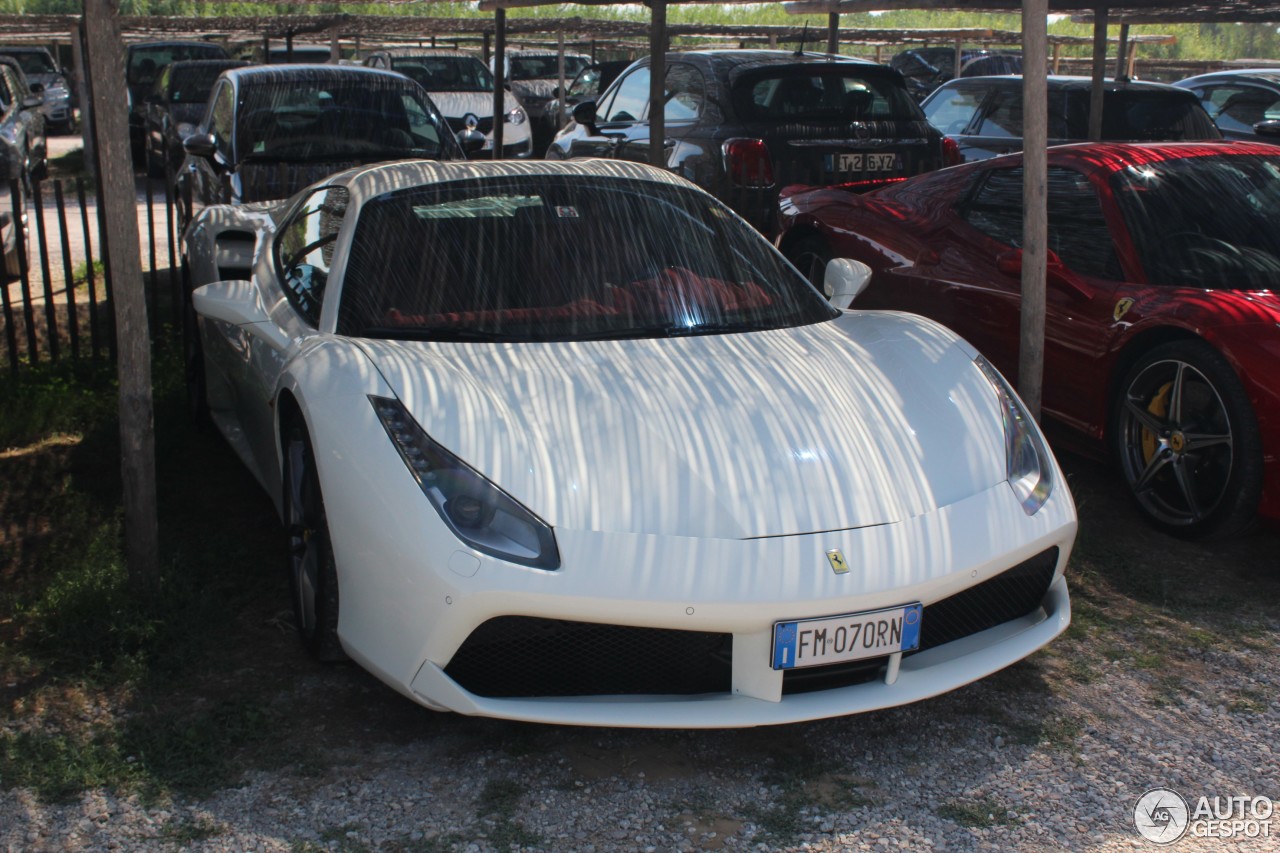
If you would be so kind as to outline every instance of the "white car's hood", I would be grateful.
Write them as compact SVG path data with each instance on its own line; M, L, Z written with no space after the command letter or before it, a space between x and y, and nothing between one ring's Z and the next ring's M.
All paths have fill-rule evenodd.
M993 486L1005 478L1003 426L994 389L945 330L905 315L855 312L830 323L776 331L652 340L514 344L362 342L384 378L428 433L556 528L735 539L816 532L889 523L931 511Z
M469 113L481 117L491 117L493 113L493 92L460 92L456 91L438 92L431 91L429 95L440 111L446 118L461 119ZM511 92L504 92L504 111L508 112L520 105L517 99Z

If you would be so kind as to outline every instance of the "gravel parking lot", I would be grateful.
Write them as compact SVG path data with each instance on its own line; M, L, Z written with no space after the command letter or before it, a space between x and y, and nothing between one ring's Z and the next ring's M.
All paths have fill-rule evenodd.
M392 851L947 850L1018 851L1156 849L1135 832L1132 811L1141 793L1168 786L1194 806L1200 797L1280 797L1279 739L1280 615L1276 531L1260 531L1230 542L1199 544L1168 539L1143 526L1107 470L1092 462L1064 457L1083 522L1072 565L1074 626L1050 648L983 682L914 706L810 724L739 731L684 732L551 727L442 715L420 709L352 666L321 668L304 658L274 600L223 631L243 650L215 667L182 675L180 691L195 697L169 715L191 748L220 726L237 726L242 744L228 780L212 780L202 793L89 791L60 803L23 789L0 793L0 850ZM124 696L82 702L77 724L121 723L144 712ZM1185 838L1171 849L1276 851L1276 838ZM61 725L34 704L2 724L12 731ZM272 536L266 501L250 501L244 512ZM245 712L244 690L260 703ZM1280 833L1280 815L1265 827Z

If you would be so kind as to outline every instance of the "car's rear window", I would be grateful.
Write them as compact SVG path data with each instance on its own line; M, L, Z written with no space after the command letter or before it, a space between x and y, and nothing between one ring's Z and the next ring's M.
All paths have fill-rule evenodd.
M733 85L732 98L742 120L763 122L900 121L923 120L923 114L915 101L908 93L900 76L881 67L831 63L770 68L743 74Z
M681 187L622 178L534 175L453 182L392 192L365 203L360 211L343 280L337 327L339 334L397 339L508 341L649 338L736 332L801 325L830 319L836 312L763 238L706 193Z
M1207 140L1221 138L1221 133L1193 94L1187 91L1135 90L1109 91L1104 94L1102 139L1117 141L1158 141ZM1090 92L1082 88L1061 93L1065 100L1065 134L1051 126L1049 135L1056 138L1088 139ZM1051 110L1051 125L1054 120Z

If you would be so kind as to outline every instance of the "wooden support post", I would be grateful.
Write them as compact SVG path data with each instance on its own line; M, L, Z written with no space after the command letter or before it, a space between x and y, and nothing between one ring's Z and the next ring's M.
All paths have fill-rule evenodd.
M341 57L339 41L339 34L335 32L331 37L330 50L330 56L329 61L333 64L338 64Z
M840 17L838 12L833 11L828 13L828 29L827 54L837 54L839 49L838 40L839 23Z
M1116 79L1122 79L1127 78L1127 70L1128 64L1127 60L1129 31L1129 24L1122 21L1120 28L1115 73Z
M558 86L555 99L560 106L560 112L559 121L564 122L567 118L564 99L566 92L565 53L565 43L564 30L558 32ZM553 126L553 133L559 130L559 126Z
M506 8L497 8L495 12L495 21L493 75L494 80L493 121L492 137L493 141L492 159L496 160L501 158L504 138L503 118L505 111L506 39Z
M650 143L649 162L659 168L666 168L665 145L665 58L667 37L666 28L667 5L665 0L651 0L651 26L650 30L651 78L650 105L649 109L650 121Z
M954 45L954 78L960 78L962 69L962 58L963 54L961 41L957 39Z
M1105 79L1107 42L1107 27L1108 7L1100 6L1094 11L1094 29L1092 67L1092 82L1089 121L1089 139L1096 141L1101 139L1104 101L1103 96L1103 88Z
M483 34L482 53L482 59L485 64L490 64L491 60L490 33L486 32Z
M1047 63L1047 26L1048 0L1022 0L1023 66L1023 235L1021 281L1021 301L1018 391L1032 416L1038 421L1040 417L1044 360L1044 336L1046 305L1047 224L1047 140L1048 106L1046 73Z
M286 52L285 59L286 63L293 63L293 40L294 34L292 30L288 30L286 33Z
M1052 48L1052 73L1056 75L1060 73L1060 60L1061 62L1060 51L1061 46L1059 43L1055 43Z
M76 95L80 112L81 132L83 148L83 160L87 169L92 173L96 162L93 130L91 84L87 74L84 53L84 37L80 24L73 24L71 36L72 51L76 84Z
M84 23L86 35L89 73L94 82L93 93L103 194L98 201L105 213L112 295L119 348L117 361L126 561L130 580L136 590L153 590L159 587L159 569L153 412L149 334L140 257L136 195L129 142L123 44L120 36L120 0L84 0Z

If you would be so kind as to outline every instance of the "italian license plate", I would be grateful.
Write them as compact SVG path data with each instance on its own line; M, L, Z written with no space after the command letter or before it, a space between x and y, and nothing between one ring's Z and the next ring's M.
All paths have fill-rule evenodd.
M836 171L843 172L872 172L891 171L897 168L897 154L890 152L882 153L850 153L834 155L834 163Z
M882 610L814 619L775 623L773 639L773 669L789 669L852 661L914 650L919 647L923 605L915 603Z

